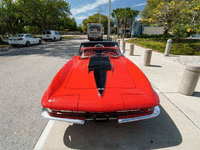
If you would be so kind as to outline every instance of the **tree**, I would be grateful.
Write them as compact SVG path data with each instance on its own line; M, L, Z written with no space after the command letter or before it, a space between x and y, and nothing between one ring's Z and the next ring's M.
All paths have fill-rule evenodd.
M153 11L157 6L159 4L162 2L164 2L164 0L146 0L146 4L147 3L144 9L141 13L142 21L143 19L142 23L145 25L150 25L149 17L150 18L152 18L153 14Z
M116 20L117 24L117 37L119 37L119 33L120 21L122 17L121 16L121 12L120 8L118 8L114 10L113 11L111 14L112 17Z
M177 19L172 22L172 30L176 37L177 42L180 42L181 38L184 38L189 36L194 33L199 33L200 31L200 1L196 0L192 0L192 1L185 2L183 1L177 4L176 9L177 7L178 12L176 15Z
M170 29L171 29L176 36L177 40L178 43L180 39L181 38L185 37L189 34L186 34L190 32L196 28L195 26L199 26L199 18L200 14L199 11L200 5L198 0L192 0L188 1L184 0L177 0L175 1L171 0L165 1L167 0L147 0L147 5L142 13L143 24L157 26L162 26L164 29L164 38L166 39L167 34Z
M49 0L30 0L32 1L24 0L19 0L17 1L18 5L18 10L19 14L23 17L23 20L25 20L26 24L39 27L41 31L44 30L49 29L53 29L58 30L59 28L58 23L59 25L60 20L63 18L69 17L71 13L70 12L69 4L63 0L53 0L55 1Z
M70 8L68 3L64 0L30 0L32 1L24 0L2 0L2 2L0 5L0 30L2 35L6 33L6 32L14 34L14 33L27 31L33 33L41 33L42 30L50 29L54 29L57 30L62 29L63 26L67 26L72 30L76 30L76 22L74 18L70 18L71 13L70 12Z
M88 19L84 19L82 23L83 25L82 30L85 31L87 30L87 24L90 23L99 23L99 19L100 15L98 14L99 13L95 14L91 16L88 17ZM101 15L101 23L102 23L104 27L105 35L107 33L108 25L108 17L105 15ZM111 19L111 26L113 26L113 22Z
M147 0L147 4L144 10L143 12L142 10L142 23L145 25L151 25L155 26L160 25L158 26L163 26L164 30L164 37L165 39L169 30L172 26L172 24L171 24L174 19L174 15L176 14L175 10L172 10L175 8L171 4L167 5L168 2L165 3L164 0Z
M62 31L65 30L75 31L77 27L77 22L76 24L75 18L64 17L66 18L61 18L59 24L58 23L59 29L60 30Z
M79 26L77 26L77 31L81 31L82 33L82 26L83 28L82 24L79 24Z
M139 13L139 11L137 10L132 9L129 7L125 7L127 8L118 8L114 10L113 9L112 16L117 22L117 35L119 38L119 28L121 24L122 32L125 33L123 32L123 28L124 26L124 31L126 31L127 24L129 23L130 25L130 29L131 29L133 21L135 18ZM123 24L125 25L122 26L122 24ZM131 32L130 33L131 35Z
M16 32L17 31L22 31L22 19L20 22L20 17L16 12L17 5L11 0L3 0L1 4L0 5L0 29L2 37L6 32L12 33L12 34Z
M129 7L126 7L124 11L125 11L125 20L126 18L125 25L125 32L126 30L126 24L129 23L130 25L130 30L129 34L131 35L132 24L135 19L135 18L139 13L139 11L138 10L134 10Z

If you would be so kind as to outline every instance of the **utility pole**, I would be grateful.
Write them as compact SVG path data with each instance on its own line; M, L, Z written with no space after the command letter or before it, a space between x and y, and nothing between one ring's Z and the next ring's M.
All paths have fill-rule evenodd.
M107 39L109 39L110 35L110 21L111 7L111 0L109 0L109 8L108 21L108 28Z
M102 11L101 8L101 4L99 4L99 9L98 14L99 12L99 23L101 23L101 15Z

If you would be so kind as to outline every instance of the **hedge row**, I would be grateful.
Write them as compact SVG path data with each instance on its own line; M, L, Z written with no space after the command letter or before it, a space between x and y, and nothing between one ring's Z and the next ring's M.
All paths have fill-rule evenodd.
M176 40L174 39L172 39L172 45L170 50L170 54L179 55L200 55L200 40L194 39L183 39L180 43L176 43ZM147 48L150 48L155 51L159 52L164 53L166 46L167 40L160 39L156 38L135 38L137 39L132 39L127 41L127 42L136 44L137 45Z

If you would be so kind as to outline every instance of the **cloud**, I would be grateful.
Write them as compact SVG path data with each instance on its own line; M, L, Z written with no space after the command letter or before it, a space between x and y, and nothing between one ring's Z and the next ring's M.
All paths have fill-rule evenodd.
M135 6L139 6L146 5L146 3L142 3L134 5Z
M82 16L78 17L75 17L76 20L82 20L88 18L87 16Z
M82 7L82 8L75 9L75 8L71 10L71 13L74 15L86 12L90 10L94 9L99 6L99 5L108 3L108 0L97 0L96 2L91 4L87 4L87 5ZM113 1L115 0L110 0Z

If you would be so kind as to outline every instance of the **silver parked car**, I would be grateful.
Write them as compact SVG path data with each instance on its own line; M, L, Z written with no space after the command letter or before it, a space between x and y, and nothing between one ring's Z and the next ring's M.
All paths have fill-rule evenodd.
M42 40L36 36L35 36L31 34L19 33L21 34L16 34L10 37L9 36L8 42L9 44L15 47L15 46L20 45L28 46L36 44L42 44Z
M54 41L58 40L62 40L62 36L61 35L58 31L50 30L45 30L43 31L42 32L42 40L46 40L44 41L50 40Z

